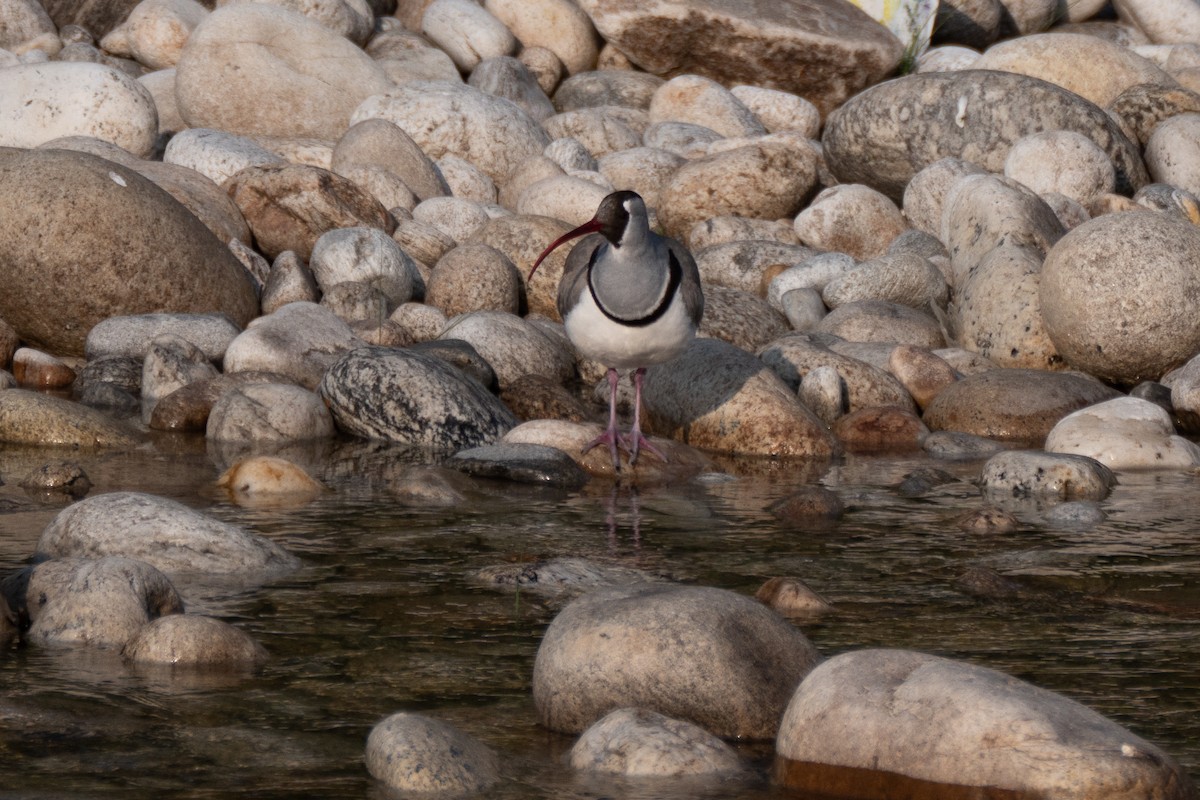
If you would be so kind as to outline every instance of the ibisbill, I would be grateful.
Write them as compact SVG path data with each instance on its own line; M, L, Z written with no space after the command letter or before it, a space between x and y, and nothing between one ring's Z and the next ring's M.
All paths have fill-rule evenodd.
M704 301L697 265L689 252L677 241L652 232L643 198L633 191L618 191L605 196L592 219L555 240L538 257L529 274L530 279L543 260L558 247L575 238L593 233L574 247L567 259L556 302L569 339L580 354L605 366L610 390L609 424L604 432L585 446L584 453L599 445L607 445L616 470L620 471L620 449L628 452L631 466L644 448L665 461L665 457L641 432L642 385L646 368L679 357L694 337L703 315ZM618 432L617 399L619 371L630 370L635 392L633 423L627 436Z

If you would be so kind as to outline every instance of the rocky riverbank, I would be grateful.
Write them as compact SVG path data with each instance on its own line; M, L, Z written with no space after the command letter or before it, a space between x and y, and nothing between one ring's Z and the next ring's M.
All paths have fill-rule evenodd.
M71 4L10 0L0 10L0 444L81 449L153 447L161 434L204 434L234 498L314 497L324 489L295 464L271 456L343 436L415 447L444 465L390 476L397 503L454 506L474 476L579 488L589 481L674 482L727 468L819 473L843 452L909 451L980 462L981 512L963 528L1004 524L987 498L1035 496L1085 526L1125 469L1200 467L1200 266L1200 10L1188 0L942 2L932 49L915 59L890 32L842 0L635 3L618 0L334 0L206 5L187 0ZM779 738L778 781L815 790L803 765L881 770L921 781L1075 797L1196 796L1171 757L1085 708L999 674L903 651L863 651L826 660L780 615L732 592L652 584L585 595L551 625L532 682L542 724L585 736L570 757L575 768L658 776L747 770L717 737ZM31 644L121 648L130 661L253 670L266 656L254 641L214 618L182 615L188 579L236 576L243 585L297 568L298 559L269 540L150 495L109 492L68 506L41 536L37 564L4 581L10 621ZM698 339L682 357L646 372L643 418L666 462L646 457L617 476L606 453L579 454L603 418L604 367L574 353L554 303L568 247L525 276L545 245L591 217L603 196L623 188L643 195L655 226L694 253L707 301ZM439 722L404 713L371 734L366 765L378 779L404 789L478 790L499 780L504 767L491 751ZM804 493L780 500L775 514L798 525L836 525L840 501ZM69 467L30 478L32 488L78 497L88 488ZM457 752L442 781L417 767ZM1043 772L1027 766L1033 750L1064 765ZM587 566L588 585L628 584ZM650 660L638 631L658 630Z

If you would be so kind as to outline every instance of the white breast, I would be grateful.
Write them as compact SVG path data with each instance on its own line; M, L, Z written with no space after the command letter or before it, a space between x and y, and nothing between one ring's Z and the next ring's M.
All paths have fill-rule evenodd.
M696 326L689 316L677 291L666 312L651 324L643 326L624 325L608 318L596 305L590 292L584 291L575 307L566 315L564 322L568 336L580 354L606 366L621 369L629 369L663 363L680 355L695 335Z

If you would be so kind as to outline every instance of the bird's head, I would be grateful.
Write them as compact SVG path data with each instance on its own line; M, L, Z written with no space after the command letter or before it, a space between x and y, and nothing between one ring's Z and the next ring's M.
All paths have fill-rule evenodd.
M559 237L544 250L535 262L529 274L530 280L542 261L555 249L568 241L593 232L600 232L610 245L619 248L627 241L631 231L643 236L648 229L648 213L642 197L634 191L623 190L611 193L601 200L595 215L591 220Z

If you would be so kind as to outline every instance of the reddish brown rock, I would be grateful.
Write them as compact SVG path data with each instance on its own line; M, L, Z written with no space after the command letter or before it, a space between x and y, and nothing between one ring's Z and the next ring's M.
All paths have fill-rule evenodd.
M849 452L867 452L918 449L929 430L912 411L894 407L876 407L863 409L843 416L834 423L833 433Z

